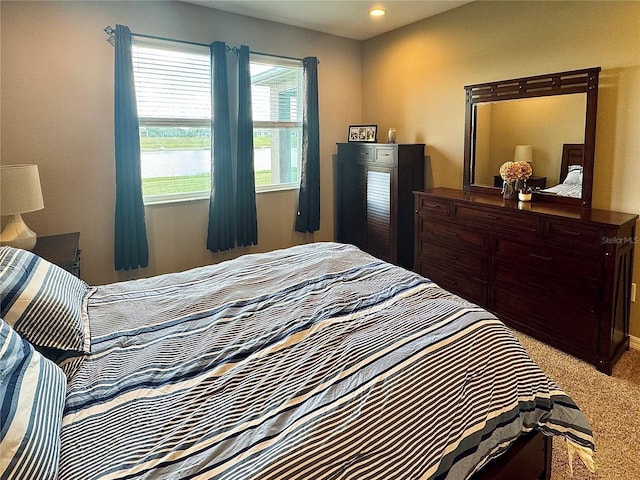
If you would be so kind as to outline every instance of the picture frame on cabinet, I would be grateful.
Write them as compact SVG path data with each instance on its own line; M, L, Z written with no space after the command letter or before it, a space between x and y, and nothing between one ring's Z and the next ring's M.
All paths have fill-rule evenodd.
M375 143L377 142L377 133L378 125L350 125L348 135L348 142Z

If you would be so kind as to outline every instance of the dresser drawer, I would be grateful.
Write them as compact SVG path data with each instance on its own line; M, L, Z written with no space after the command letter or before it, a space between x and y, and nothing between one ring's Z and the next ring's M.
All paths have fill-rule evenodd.
M544 224L544 237L547 242L562 247L574 250L581 250L588 249L591 251L598 250L603 248L603 233L601 229L596 226L558 220L552 219L545 219Z
M360 145L358 149L358 161L361 163L369 163L373 161L375 157L375 150L373 146L367 145Z
M505 238L498 237L495 241L494 254L496 268L495 269L496 282L503 282L507 276L511 277L515 275L528 276L533 278L533 282L544 285L552 285L556 283L561 286L571 285L578 288L592 287L597 289L600 285L602 272L602 264L588 257L570 256L564 251L546 247L541 247L515 242Z
M393 147L376 147L374 151L374 161L377 163L382 163L386 165L393 165L395 160L395 151Z
M540 229L540 223L537 217L532 215L520 215L510 212L503 212L499 209L494 209L478 208L473 206L462 204L455 204L453 217L458 221L466 223L474 223L487 226L491 226L506 230L520 230L529 233L538 233Z
M428 278L444 289L480 306L486 307L487 297L487 282L467 276L448 268L422 261L419 261L419 273Z
M430 215L445 216L449 216L449 203L447 200L429 196L417 195L416 197L416 208L417 212L421 217Z
M489 248L489 232L483 230L466 228L450 222L439 220L434 221L430 219L421 217L419 220L419 234L420 238L452 247L469 249L482 255L485 255Z
M489 307L490 310L499 312L513 322L522 325L528 329L533 329L552 336L557 340L573 347L595 349L597 345L597 328L599 316L598 292L591 289L578 292L574 289L554 288L545 289L535 285L527 285L523 283L517 287L510 287L499 285L493 286Z
M448 247L433 243L421 237L419 247L421 261L431 263L436 263L446 269L453 270L460 274L486 281L488 276L488 267L489 263L488 256L475 254L459 249Z

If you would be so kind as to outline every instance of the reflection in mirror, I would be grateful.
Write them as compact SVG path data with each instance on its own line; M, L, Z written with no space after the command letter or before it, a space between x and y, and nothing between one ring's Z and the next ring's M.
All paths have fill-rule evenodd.
M533 200L585 207L591 206L593 183L593 169L595 150L599 67L590 68L465 86L466 95L463 185L466 191L488 194L499 194L503 183L498 171L504 162L515 160L517 145L531 149L531 163L533 174L526 182L534 191Z
M567 171L561 180L561 173L564 144L584 144L586 100L586 94L572 94L570 95L554 96L481 103L475 105L475 128L474 159L475 173L474 184L488 186L502 186L502 181L499 176L499 168L506 161L516 161L517 147L530 146L533 175L529 182L529 186L539 192L580 198L581 174L580 182L576 188L575 176L572 172L567 181L571 182L572 187L558 187L567 177ZM518 148L522 152L526 152L528 148ZM582 159L573 163L582 165Z

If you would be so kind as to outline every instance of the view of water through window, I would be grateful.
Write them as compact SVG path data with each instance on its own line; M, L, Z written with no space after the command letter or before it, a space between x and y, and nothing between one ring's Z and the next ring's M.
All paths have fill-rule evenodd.
M171 176L189 176L203 174L209 174L211 158L209 150L203 150L181 151L172 150L168 151L161 151L143 152L142 157L143 157L141 170L143 178L153 178ZM254 150L254 167L256 171L270 170L271 166L271 148L258 148Z

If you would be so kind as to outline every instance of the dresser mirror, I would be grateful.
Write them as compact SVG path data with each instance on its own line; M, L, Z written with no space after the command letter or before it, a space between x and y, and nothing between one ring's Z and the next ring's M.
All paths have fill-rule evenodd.
M533 173L527 184L534 191L534 200L591 207L596 124L597 98L600 67L557 73L466 86L465 144L464 151L464 190L500 194L503 182L498 171L504 162L518 159L530 162Z

